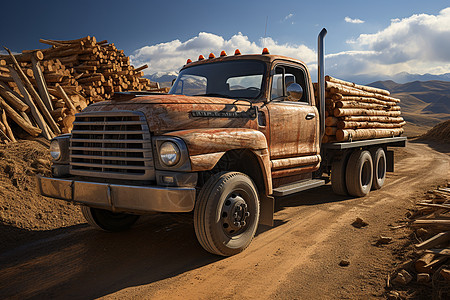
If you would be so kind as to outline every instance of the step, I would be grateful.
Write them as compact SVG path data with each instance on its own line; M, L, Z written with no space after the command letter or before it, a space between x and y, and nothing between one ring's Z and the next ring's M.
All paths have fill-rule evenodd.
M317 179L312 179L310 180L303 181L299 182L296 182L278 187L278 188L273 189L273 195L276 196L285 196L296 193L298 192L307 190L324 185L325 185L325 180Z

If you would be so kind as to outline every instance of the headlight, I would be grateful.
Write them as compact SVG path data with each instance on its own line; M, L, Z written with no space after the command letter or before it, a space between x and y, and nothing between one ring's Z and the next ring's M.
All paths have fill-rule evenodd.
M57 140L52 140L50 144L50 154L54 160L59 160L61 157L61 151L59 143Z
M161 160L165 165L169 166L173 166L175 165L179 162L180 158L180 150L176 144L172 142L168 141L163 143L160 147L159 152Z

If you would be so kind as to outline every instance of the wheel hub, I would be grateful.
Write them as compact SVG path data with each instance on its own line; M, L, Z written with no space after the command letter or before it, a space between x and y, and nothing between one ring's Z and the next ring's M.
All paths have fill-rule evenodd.
M234 194L230 194L228 198L225 201L222 210L222 218L221 218L224 231L228 234L235 234L242 230L247 224L246 220L250 216L247 205L244 199L240 195Z

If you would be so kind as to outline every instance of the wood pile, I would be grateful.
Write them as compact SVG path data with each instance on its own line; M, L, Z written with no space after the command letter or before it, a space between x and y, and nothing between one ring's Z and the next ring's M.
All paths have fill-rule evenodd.
M416 282L427 285L431 285L433 296L437 296L437 299L449 299L450 295L450 182L446 187L427 192L427 199L417 204L420 208L418 209L409 216L409 223L418 242L414 245L417 259L403 263L402 268L398 270L393 274L391 283L405 285L412 281L415 275ZM406 274L410 274L411 278L407 282L403 282L403 278L398 279L400 273Z
M0 140L7 143L16 141L14 128L20 127L31 136L41 135L48 139L63 133L67 133L71 131L75 113L82 111L89 104L110 99L115 92L135 90L168 92L164 89L160 89L159 84L142 77L147 64L135 69L131 64L128 57L112 43L105 41L97 42L95 37L86 37L75 40L46 40L42 39L39 41L52 46L46 49L26 50L19 54L14 55L6 48L10 55L0 55ZM10 122L17 124L11 128Z
M323 139L323 143L369 139L398 136L402 134L405 122L401 115L399 104L400 100L389 96L389 91L372 87L360 85L334 78L330 76L326 76L325 81L326 85L325 114L325 135ZM317 96L317 84L314 84L316 92Z

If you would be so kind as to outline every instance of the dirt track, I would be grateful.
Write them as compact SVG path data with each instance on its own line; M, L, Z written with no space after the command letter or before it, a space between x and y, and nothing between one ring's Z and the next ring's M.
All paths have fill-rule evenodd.
M0 253L0 298L11 297L23 299L30 297L67 299L72 298L88 299L100 297L121 299L126 298L140 299L144 298L175 299L197 298L206 299L216 298L345 299L358 299L382 296L387 273L396 259L392 253L400 253L403 246L401 230L391 231L388 227L403 217L407 209L428 189L448 181L450 156L433 150L425 144L409 143L406 149L399 151L395 174L390 174L382 190L371 192L369 196L362 199L347 198L334 195L329 185L310 191L277 200L275 228L260 227L256 237L248 249L241 254L228 258L213 256L204 251L196 241L193 226L189 216L160 215L148 218L131 231L115 234L98 232L84 224L56 230L39 241ZM395 243L378 248L372 245L380 234L394 236ZM370 225L360 230L350 225L357 216L363 218ZM343 258L350 261L349 267L340 267L339 263Z

